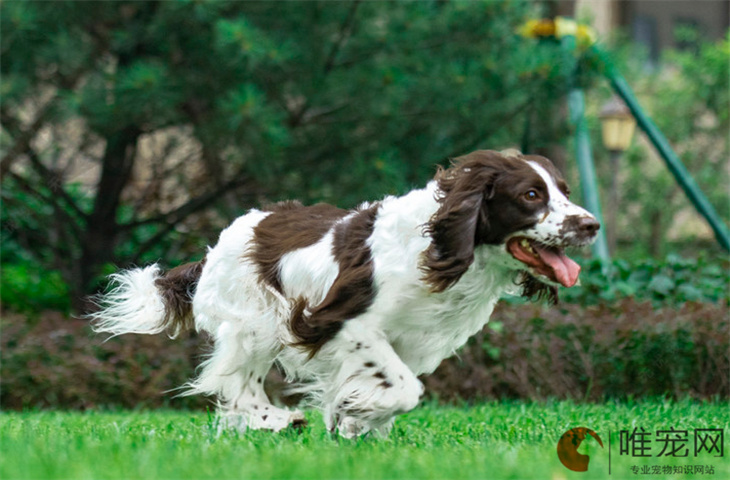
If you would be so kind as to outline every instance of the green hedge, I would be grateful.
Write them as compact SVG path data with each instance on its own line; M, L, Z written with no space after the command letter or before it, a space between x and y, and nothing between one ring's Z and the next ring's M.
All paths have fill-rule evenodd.
M639 396L693 397L697 398L730 397L730 311L726 305L688 302L679 307L652 308L651 303L627 299L615 304L585 307L567 304L552 308L537 305L505 306L498 308L487 327L470 341L457 357L445 360L435 374L426 379L428 390L444 398L565 398L593 400Z
M492 398L544 398L549 397L583 399L621 398L648 395L730 398L730 330L727 305L688 302L680 307L653 308L650 303L625 300L612 306L600 305L588 307L566 304L551 308L538 305L500 305L486 328L471 340L457 357L446 360L434 374L424 378L429 394L445 400ZM175 393L165 393L180 386L193 376L195 368L209 349L206 338L190 334L173 341L163 335L153 336L133 335L114 338L104 343L104 337L92 334L85 321L54 313L45 313L34 321L21 314L6 314L2 321L2 351L0 403L6 408L87 408L104 406L201 408L211 403L202 397L173 398ZM267 381L274 397L281 383L275 371Z
M599 261L593 260L583 262L580 278L580 286L561 290L561 298L563 302L589 305L614 302L627 297L650 301L656 306L665 305L678 305L687 301L700 302L717 302L730 303L730 263L727 257L717 258L700 257L695 259L684 258L671 253L662 261L647 259L636 261L614 260L607 266L603 266Z
M70 311L70 301L69 292L59 272L42 270L37 263L27 262L28 263L3 264L0 279L0 299L4 308L9 308L15 311L33 314L49 309L65 312Z
M182 385L192 374L199 356L204 350L202 339L192 336L172 341L164 335L151 336L137 335L113 338L105 342L106 336L93 334L85 320L69 317L58 312L47 312L35 317L5 312L2 319L2 351L0 404L6 409L35 408L74 408L83 409L95 407L151 407L166 406L186 408L203 406L206 402L199 397L172 398L175 393L164 393Z

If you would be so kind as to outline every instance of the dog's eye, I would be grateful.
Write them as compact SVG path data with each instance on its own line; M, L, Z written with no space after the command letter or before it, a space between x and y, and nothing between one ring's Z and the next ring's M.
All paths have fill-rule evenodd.
M536 189L530 189L524 194L524 198L529 201L536 201L540 199L540 196Z

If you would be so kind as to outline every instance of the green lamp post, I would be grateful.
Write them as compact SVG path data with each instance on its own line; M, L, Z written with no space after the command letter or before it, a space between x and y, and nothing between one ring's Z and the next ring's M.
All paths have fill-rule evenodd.
M611 181L608 203L604 219L606 223L606 232L609 250L615 253L617 241L617 226L618 206L620 202L619 181L620 160L623 154L630 146L636 126L636 122L629 109L620 99L614 96L603 106L599 114L602 130L602 142L605 149L609 151L610 159Z

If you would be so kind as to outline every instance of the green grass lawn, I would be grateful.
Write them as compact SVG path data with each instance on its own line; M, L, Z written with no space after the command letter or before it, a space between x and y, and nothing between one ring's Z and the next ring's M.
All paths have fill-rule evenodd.
M704 478L722 480L730 478L730 410L727 403L640 401L631 403L577 404L570 402L527 403L489 403L459 407L425 405L398 419L389 439L338 440L326 433L318 413L308 412L310 424L302 433L232 432L217 433L215 418L204 413L179 411L64 412L7 412L0 414L0 479L62 478L69 479L137 478L142 479L171 478L309 478L313 479L372 478L496 479L507 478L591 479L602 478ZM594 439L585 440L578 451L591 456L588 473L571 472L561 465L556 454L557 439L568 429L580 426L591 428L603 438L604 449ZM637 427L651 432L649 458L620 455L619 432ZM672 428L687 431L687 458L657 456L665 444L655 439L655 431ZM694 430L704 428L724 428L723 458L704 451L694 456ZM632 468L701 466L705 473L633 473ZM611 476L609 472L609 430L611 434ZM707 473L707 466L711 466L715 473Z

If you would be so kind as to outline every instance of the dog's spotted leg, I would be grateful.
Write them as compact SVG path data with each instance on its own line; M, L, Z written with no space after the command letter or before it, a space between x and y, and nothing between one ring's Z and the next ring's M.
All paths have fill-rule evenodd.
M289 427L300 428L306 426L306 421L302 412L298 410L291 411L286 409L276 407L271 404L262 386L266 375L260 371L250 370L248 374L251 380L243 387L236 399L226 404L219 412L220 426L226 428L231 428L243 431L247 429L266 430L277 432Z
M243 431L249 429L279 431L290 426L301 427L306 424L305 417L300 410L289 411L272 405L264 389L265 378L273 363L276 352L275 348L263 348L268 342L257 343L255 335L245 328L245 322L224 322L216 332L214 352L204 365L202 373L192 385L194 392L218 396L219 402L219 427L224 428L231 428Z
M328 389L323 393L325 423L330 432L337 430L342 437L353 438L370 432L382 436L387 435L393 423L393 418L416 407L424 390L423 385L401 360L381 333L363 328L357 320L348 322L329 347L340 363L340 367L332 377Z

